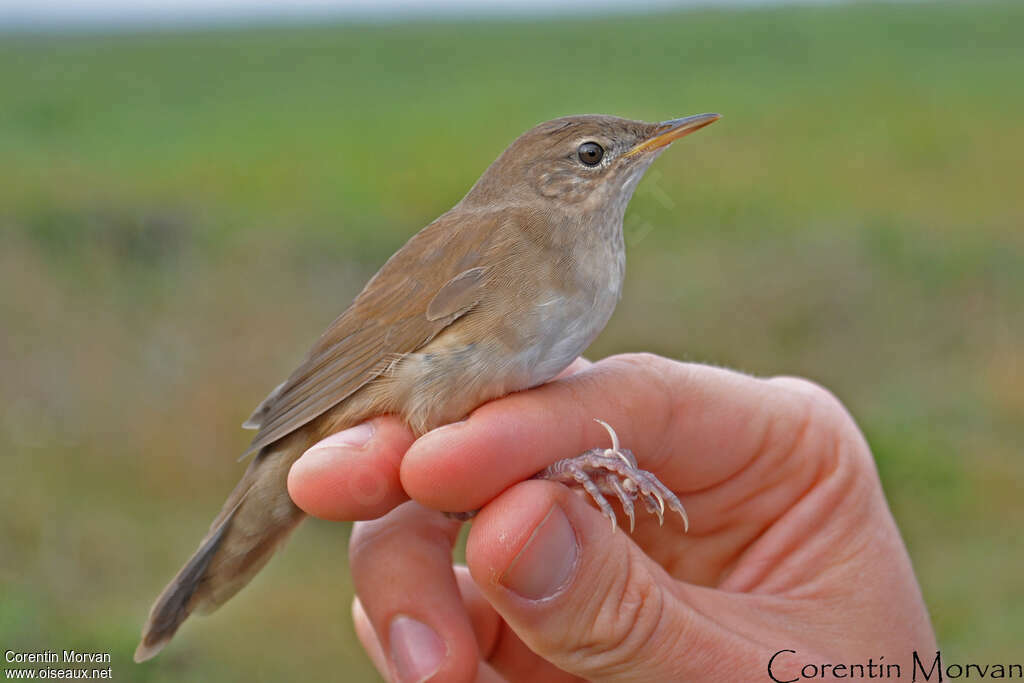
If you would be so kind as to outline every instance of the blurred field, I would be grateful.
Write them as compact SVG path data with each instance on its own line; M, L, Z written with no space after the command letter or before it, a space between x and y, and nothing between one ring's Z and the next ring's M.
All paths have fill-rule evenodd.
M193 548L237 476L248 435L237 427L383 260L411 234L453 204L511 139L540 120L571 113L601 112L651 120L717 110L726 118L663 155L641 186L626 218L630 261L624 301L589 356L642 349L764 374L803 374L824 383L845 400L872 443L895 515L908 541L945 652L951 661L1019 661L1024 633L1024 500L1024 195L1020 190L1024 152L1024 3L977 3L691 11L672 15L600 20L434 23L94 36L0 36L0 449L4 473L0 525L0 646L113 651L116 680L279 680L374 679L350 629L345 525L308 523L242 597L211 618L192 621L156 663L135 667L129 659L150 600Z

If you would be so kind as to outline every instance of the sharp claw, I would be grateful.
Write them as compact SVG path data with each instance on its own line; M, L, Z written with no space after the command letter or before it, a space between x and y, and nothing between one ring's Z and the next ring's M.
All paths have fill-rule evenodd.
M601 424L608 432L610 436L612 444L612 450L618 451L620 446L618 438L616 433L614 429L606 422L598 418L594 418L595 422Z
M611 448L603 450L606 457L618 457L629 467L634 467L637 465L628 458L620 449L620 443L617 434L609 424L599 418L594 418L594 421L602 425L608 431L612 444Z
M689 526L689 521L688 516L685 510L681 504L676 501L669 507L681 516L684 524L684 532L688 532Z
M688 531L689 525L688 516L682 504L674 493L668 489L666 492L668 500L668 508L680 515L684 524L684 532Z

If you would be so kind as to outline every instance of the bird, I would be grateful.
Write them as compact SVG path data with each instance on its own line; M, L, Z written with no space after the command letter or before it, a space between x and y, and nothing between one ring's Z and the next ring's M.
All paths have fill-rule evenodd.
M163 649L190 614L208 614L230 599L254 577L306 515L288 497L288 470L303 452L326 436L386 413L400 416L417 436L461 419L487 401L545 383L560 373L590 345L609 320L621 294L625 271L624 214L645 170L671 143L720 119L720 114L708 113L653 123L595 114L562 117L536 125L511 142L454 207L415 234L387 261L313 345L304 361L262 401L242 427L257 430L246 454L253 457L195 552L158 596L143 627L134 661L147 661ZM613 445L555 463L535 476L583 487L615 525L615 515L603 494L618 498L633 525L633 501L638 499L662 520L666 504L686 519L680 500L652 474L639 469L635 456L620 447L613 429L606 425Z

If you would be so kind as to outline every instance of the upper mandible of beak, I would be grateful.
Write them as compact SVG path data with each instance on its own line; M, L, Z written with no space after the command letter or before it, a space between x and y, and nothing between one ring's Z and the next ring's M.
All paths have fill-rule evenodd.
M644 152L658 150L681 138L702 128L720 119L722 115L715 113L706 113L670 120L660 123L652 136L639 143L622 156L629 157Z

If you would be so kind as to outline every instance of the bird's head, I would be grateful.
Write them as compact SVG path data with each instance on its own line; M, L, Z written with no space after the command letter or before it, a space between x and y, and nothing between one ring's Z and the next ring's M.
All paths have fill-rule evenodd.
M527 131L514 141L487 170L463 201L463 205L500 206L505 203L542 202L549 206L582 213L618 209L623 211L644 172L655 158L673 142L720 119L720 114L707 113L656 123L649 123L604 115L569 116L542 123Z

